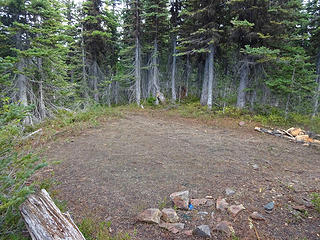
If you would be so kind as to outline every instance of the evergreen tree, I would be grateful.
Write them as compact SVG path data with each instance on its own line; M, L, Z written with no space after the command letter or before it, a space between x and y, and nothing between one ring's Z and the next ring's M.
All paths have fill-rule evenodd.
M161 94L160 89L159 63L161 50L165 47L167 47L167 43L169 24L169 20L168 16L169 14L168 10L167 1L163 0L144 0L143 3L144 12L143 16L145 23L143 33L144 43L148 53L151 49L151 54L147 54L151 57L148 59L149 65L149 72L150 77L148 77L148 95L152 94L152 96L157 97ZM152 46L148 44L153 43Z

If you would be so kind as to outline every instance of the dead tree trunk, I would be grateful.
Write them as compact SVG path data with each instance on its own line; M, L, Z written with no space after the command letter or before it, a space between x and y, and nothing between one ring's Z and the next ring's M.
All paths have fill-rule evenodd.
M317 87L314 98L314 103L312 117L315 117L317 115L319 106L320 87L320 53L319 51L318 56L316 70L316 76L317 74L316 79Z
M85 240L83 235L74 223L69 214L64 214L59 210L50 197L46 190L43 189L39 194L29 196L27 200L20 206L20 211L30 235L33 240L58 240L62 239L79 240Z
M214 72L214 48L213 44L210 44L209 60L208 73L208 95L207 104L209 109L212 109L213 95L213 90Z
M138 36L136 36L136 42L135 59L135 79L136 83L135 87L136 93L136 102L138 106L140 106L141 92L141 57L140 44L140 40Z
M237 103L237 107L241 109L245 107L246 103L246 90L248 82L249 70L249 65L248 60L249 59L245 58L240 70L240 82L238 90Z
M178 37L174 36L172 42L173 40L173 46L172 63L172 69L171 82L172 98L172 102L175 103L176 101L176 91L175 87L176 81L175 82L176 70L176 60L177 56L176 55L177 51L176 46L177 48L177 38Z
M208 98L208 80L209 74L208 76L209 64L209 59L210 58L206 57L204 71L203 81L202 88L201 97L200 102L202 106L205 106L207 104Z

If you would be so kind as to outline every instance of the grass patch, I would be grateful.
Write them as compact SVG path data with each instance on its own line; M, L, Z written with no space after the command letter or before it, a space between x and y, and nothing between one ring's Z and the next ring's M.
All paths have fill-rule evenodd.
M91 218L87 218L83 219L79 225L78 224L79 229L87 240L130 240L131 236L127 233L118 233L113 236L111 235L110 231L112 223L110 221L97 223L98 222Z
M170 105L162 106L161 109L166 111L169 116L178 116L186 118L193 118L198 119L203 121L207 121L220 118L230 118L247 121L259 123L264 126L269 127L279 127L283 128L298 127L304 128L302 129L309 131L316 133L320 133L320 116L312 118L310 116L297 113L289 113L286 119L282 110L273 107L267 106L260 106L254 111L250 111L247 109L239 109L232 106L228 106L223 108L215 106L210 110L205 106L200 105L199 101L187 101L184 103L174 105ZM148 109L154 110L154 108L145 107Z
M320 214L320 194L316 193L314 193L310 196L312 196L312 200L311 200L314 205L315 208L318 213Z

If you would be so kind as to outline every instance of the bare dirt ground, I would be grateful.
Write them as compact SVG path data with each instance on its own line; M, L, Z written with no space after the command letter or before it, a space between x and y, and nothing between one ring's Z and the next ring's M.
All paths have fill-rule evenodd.
M47 146L46 157L49 162L62 161L54 166L54 177L60 184L54 187L58 192L58 198L68 202L68 209L76 220L86 217L93 217L98 220L111 220L113 231L137 232L135 239L194 239L183 234L172 234L156 226L135 222L135 216L146 208L162 206L164 201L170 206L169 197L170 193L183 190L189 190L192 198L201 198L211 194L216 200L219 196L225 197L230 204L242 204L247 208L234 218L225 212L216 211L215 207L197 209L208 211L209 216L202 220L197 216L197 210L179 214L187 229L192 229L198 224L209 224L213 230L218 221L225 220L232 222L237 236L242 239L320 239L320 214L310 207L306 213L300 213L292 209L293 206L307 204L311 192L320 192L320 150L287 141L287 140L255 132L250 124L240 128L235 120L219 119L205 123L195 120L169 116L164 112L127 112L125 117L104 122L99 127L85 131L78 136L61 139ZM266 217L266 222L253 221L254 227L250 226L248 218L253 211L258 211ZM265 213L263 206L271 201L275 201L275 210L271 213ZM237 193L231 197L224 195L227 187L234 189ZM213 231L213 239L227 239L223 234ZM260 167L256 171L252 164L256 164ZM209 215L214 211L213 219Z

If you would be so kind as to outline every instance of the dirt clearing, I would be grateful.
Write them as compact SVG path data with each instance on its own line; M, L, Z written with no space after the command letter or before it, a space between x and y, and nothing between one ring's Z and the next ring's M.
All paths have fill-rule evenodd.
M58 193L58 198L67 201L69 210L74 218L78 220L84 217L93 217L98 220L111 220L113 231L137 232L135 239L193 239L183 234L172 234L156 226L136 222L135 217L146 208L169 205L169 195L173 192L189 190L192 198L201 198L211 194L216 200L219 196L225 197L230 204L243 204L245 208L235 219L227 213L217 211L214 206L205 209L210 214L202 220L196 210L187 212L180 216L187 229L192 229L199 224L209 224L213 230L218 221L226 220L232 222L236 235L241 239L257 239L257 232L260 239L320 239L320 214L310 207L303 213L293 210L294 206L308 204L311 192L320 192L320 150L289 142L287 140L255 132L252 126L239 127L236 121L219 119L205 124L193 120L167 116L163 113L127 113L124 118L107 121L97 128L87 130L75 138L62 139L49 145L46 154L48 162L61 161L61 163L54 166L54 177L60 184L54 187ZM254 227L250 227L248 216L255 211L262 213L267 221L253 221ZM272 200L276 203L272 213L265 213L263 206ZM225 191L226 187L235 190L235 195L226 196ZM223 235L213 231L213 239L226 239Z

